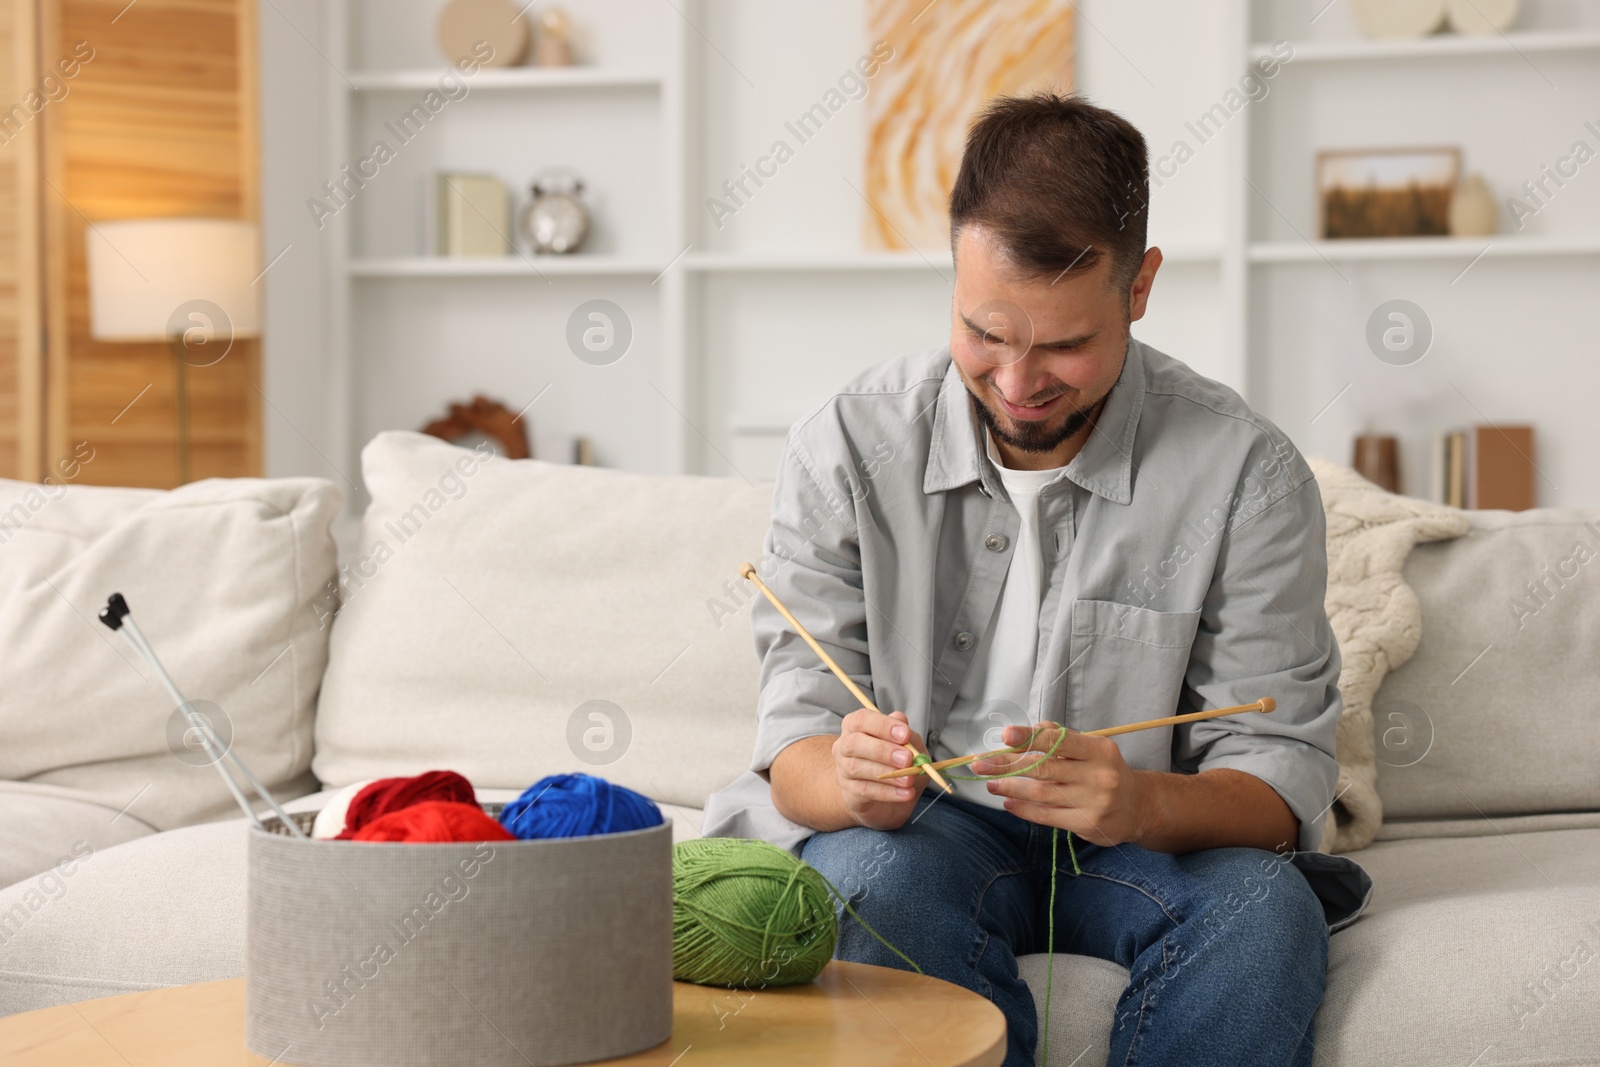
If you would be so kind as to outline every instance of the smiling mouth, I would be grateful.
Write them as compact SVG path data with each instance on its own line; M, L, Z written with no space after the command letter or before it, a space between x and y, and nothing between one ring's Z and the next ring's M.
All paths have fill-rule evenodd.
M1062 393L1045 400L1020 403L1014 403L1005 398L998 390L994 390L994 395L1005 412L1018 420L1034 421L1044 418L1052 412L1067 394Z

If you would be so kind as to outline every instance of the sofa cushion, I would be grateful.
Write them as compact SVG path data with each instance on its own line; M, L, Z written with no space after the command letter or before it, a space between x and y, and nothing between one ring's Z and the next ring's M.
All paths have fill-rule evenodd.
M1315 1021L1316 1067L1386 1067L1398 1063L1589 1064L1600 1041L1600 1016L1592 1010L1600 985L1593 963L1600 950L1600 829L1539 832L1468 839L1379 842L1360 853L1376 884L1373 902L1361 920L1331 937L1327 991ZM1081 1067L1104 1065L1110 1024L1127 972L1106 961L1059 955L1055 974L1056 1004L1072 1007L1052 1013L1051 1052ZM1043 1012L1044 956L1021 958L1019 968Z
M1372 902L1362 919L1332 936L1325 999L1315 1019L1316 1067L1391 1067L1395 1064L1591 1064L1600 1042L1600 1014L1593 1010L1600 986L1600 879L1600 828L1451 839L1380 842L1359 853L1376 886ZM1126 970L1105 961L1065 955L1056 957L1050 1057L1080 1067L1104 1067L1116 1002L1127 980ZM1019 969L1043 1012L1045 956L1020 958Z
M158 987L236 977L243 974L245 884L244 821L238 818L161 833L83 856L73 866L48 871L0 891L0 1015Z
M728 478L655 476L487 456L416 433L380 433L363 450L363 472L372 500L363 520L358 556L347 569L316 724L315 775L329 786L450 766L486 787L523 788L546 774L588 770L659 800L700 807L706 796L744 771L753 749L757 672L739 563L759 560L768 521L770 489Z
M1573 829L1464 838L1381 841L1359 853L1377 888L1367 914L1332 938L1327 993L1316 1021L1318 1067L1385 1067L1400 1063L1456 1064L1592 1064L1600 1044L1600 963L1600 829Z
M1339 776L1330 818L1325 821L1319 849L1326 852L1348 852L1368 845L1381 827L1384 812L1377 790L1372 701L1387 673L1410 658L1420 638L1422 621L1419 601L1403 579L1403 566L1414 545L1458 537L1469 528L1461 510L1386 492L1352 470L1326 460L1309 458L1326 512L1327 568L1326 608L1342 661L1338 685L1344 701L1337 734Z
M0 887L8 886L54 866L62 857L87 850L97 851L157 832L155 828L129 813L83 799L76 791L41 785L0 781Z
M110 593L124 592L144 633L187 698L220 708L211 716L231 728L234 748L267 785L308 792L314 701L326 660L328 630L313 609L336 570L335 549L327 529L342 500L338 489L322 478L205 480L169 492L70 485L47 487L0 480L0 760L0 778L52 786L73 797L166 829L237 811L216 771L183 745L184 731L170 721L176 709L149 667L95 617Z
M1423 607L1422 637L1414 657L1387 677L1374 704L1374 730L1379 766L1378 784L1387 819L1441 819L1600 809L1600 621L1600 512L1541 509L1523 512L1471 511L1471 533L1452 542L1416 546L1404 570Z
M1018 972L1033 993L1038 1019L1045 1019L1047 988L1050 993L1049 1044L1050 1062L1078 1067L1106 1067L1116 1004L1128 982L1128 971L1115 962L1088 956L1057 954L1051 976L1049 956L1041 953L1018 958Z

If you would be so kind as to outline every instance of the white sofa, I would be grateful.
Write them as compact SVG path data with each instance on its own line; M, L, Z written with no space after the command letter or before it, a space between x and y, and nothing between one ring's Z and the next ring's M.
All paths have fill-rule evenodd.
M327 791L361 779L445 767L465 772L486 799L508 799L544 773L587 769L649 794L667 809L679 838L696 835L704 799L747 767L757 675L738 563L760 558L770 490L734 479L652 477L481 457L416 434L381 434L364 451L364 478L373 498L333 600L335 487L315 479L210 481L169 493L75 487L7 527L5 516L31 487L0 482L0 728L0 880L22 879L0 891L0 1016L74 1000L242 974L244 951L243 827L211 769L172 755L168 702L92 617L109 593L121 590L186 694L221 707L239 753L299 811L318 808ZM1468 536L1415 549L1404 571L1423 605L1423 637L1414 657L1386 679L1373 708L1384 823L1377 842L1356 854L1377 886L1365 916L1333 937L1327 996L1317 1018L1317 1065L1600 1063L1600 807L1600 511L1473 512ZM1057 956L1051 1046L1065 1062L1100 1065L1123 970L1102 960ZM1041 998L1044 957L1022 961Z

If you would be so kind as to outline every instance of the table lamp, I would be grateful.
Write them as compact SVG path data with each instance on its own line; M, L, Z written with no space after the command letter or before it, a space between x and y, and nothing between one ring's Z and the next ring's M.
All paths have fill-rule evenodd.
M188 368L210 366L224 358L236 338L260 335L260 306L255 282L260 273L259 233L256 224L238 220L199 218L161 218L94 222L86 230L91 337L102 342L169 342L175 358L178 467L180 485L190 480L190 435L188 401Z

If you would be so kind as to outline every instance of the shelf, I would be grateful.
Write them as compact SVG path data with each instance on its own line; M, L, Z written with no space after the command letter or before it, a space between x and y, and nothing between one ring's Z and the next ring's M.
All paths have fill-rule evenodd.
M687 254L682 262L691 271L710 273L729 272L836 272L876 271L949 272L954 268L949 255L924 257L914 252L799 253L726 253L709 252ZM1161 246L1166 263L1203 263L1217 261L1221 255L1215 246L1173 244Z
M787 421L775 418L745 418L736 416L728 422L728 432L733 437L786 437L794 423L804 416L798 416Z
M1296 241L1257 243L1249 246L1248 259L1260 263L1287 262L1412 260L1419 259L1472 259L1482 254L1484 258L1584 255L1600 255L1600 236L1572 238L1528 238L1501 234L1475 238L1422 238L1352 239L1314 242Z
M1479 36L1443 34L1411 39L1289 42L1294 50L1292 59L1282 66L1294 67L1304 63L1485 55L1515 56L1520 53L1541 53L1600 49L1600 30L1530 32ZM1273 44L1256 44L1249 49L1253 60L1272 57Z
M660 75L646 72L627 72L580 66L564 68L546 68L528 67L481 69L473 75L458 75L461 81L472 90L660 89L663 80ZM400 91L437 89L444 69L432 69L355 72L347 79L356 91Z
M394 257L354 259L349 262L349 272L353 277L366 278L536 277L558 275L600 275L653 277L661 272L663 263L605 255L539 255L526 257L514 254L503 257Z
M503 257L428 257L424 256L357 258L349 262L349 274L359 278L411 278L567 275L646 275L652 277L663 272L664 262L603 255L510 255ZM850 254L734 253L688 253L679 262L688 270L701 273L748 273L894 271L950 273L953 267L949 256L924 258L914 253L861 253ZM1162 248L1167 262L1211 262L1219 258L1216 248L1171 246Z
M1218 246L1175 243L1166 244L1156 242L1152 244L1162 250L1164 264L1196 264L1219 263L1221 258L1221 251Z
M817 253L690 253L681 260L689 270L701 272L808 272L893 271L949 272L953 267L949 255L924 257L916 253L884 252L860 252L839 254Z

